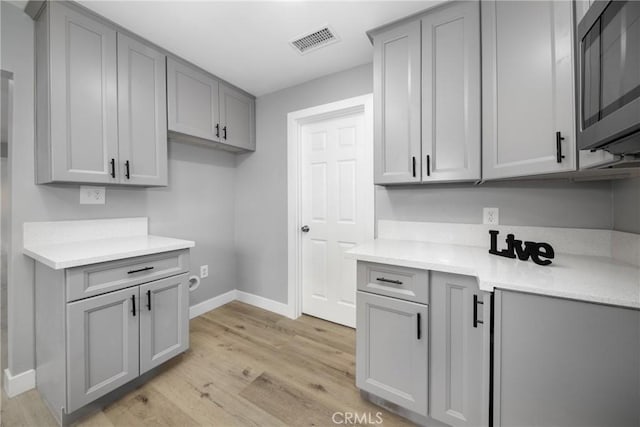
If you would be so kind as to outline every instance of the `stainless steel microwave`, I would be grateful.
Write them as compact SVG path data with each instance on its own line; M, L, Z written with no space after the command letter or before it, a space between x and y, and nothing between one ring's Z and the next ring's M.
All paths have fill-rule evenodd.
M614 154L640 156L640 1L614 1L594 1L577 27L577 39L576 64L578 83L578 148L584 150L604 149Z

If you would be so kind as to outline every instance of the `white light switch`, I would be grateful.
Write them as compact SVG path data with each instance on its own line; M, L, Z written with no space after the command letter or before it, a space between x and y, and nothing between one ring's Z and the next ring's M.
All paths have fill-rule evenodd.
M106 196L106 191L105 187L89 186L80 186L80 204L105 204Z
M498 225L499 223L499 209L497 208L483 208L483 224L494 225Z

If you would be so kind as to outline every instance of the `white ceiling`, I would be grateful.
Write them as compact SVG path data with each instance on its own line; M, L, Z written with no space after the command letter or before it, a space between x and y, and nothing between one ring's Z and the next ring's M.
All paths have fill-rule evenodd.
M127 1L81 0L81 4L139 35L257 96L261 95L372 61L372 48L365 34L370 29L438 4L443 1L151 1ZM295 37L326 25L330 25L342 41L301 56L287 43Z

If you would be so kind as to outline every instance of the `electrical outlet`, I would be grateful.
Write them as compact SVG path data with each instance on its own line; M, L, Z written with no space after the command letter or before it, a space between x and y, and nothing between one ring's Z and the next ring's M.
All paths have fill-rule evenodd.
M208 265L204 265L200 267L200 276L201 278L205 278L208 277Z
M106 200L106 191L105 187L89 186L80 186L80 204L100 204L104 205Z
M499 223L499 209L497 208L483 208L483 224L492 225L498 225Z

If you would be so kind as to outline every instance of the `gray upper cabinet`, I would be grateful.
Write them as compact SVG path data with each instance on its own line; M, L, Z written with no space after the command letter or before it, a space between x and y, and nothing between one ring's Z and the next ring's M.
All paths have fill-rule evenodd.
M430 416L448 425L459 427L476 427L489 425L489 380L490 359L489 355L490 341L490 294L479 291L476 278L438 272L431 272L430 337L431 342L430 363Z
M482 30L483 150L483 179L503 178L571 171L576 170L576 159L573 62L572 56L573 36L572 2L538 1L488 1L481 2Z
M235 151L255 151L255 99L219 81L214 77L194 67L173 58L167 58L168 126L171 137L175 139L204 143L214 147Z
M141 185L167 185L167 127L166 104L166 78L165 55L123 34L118 33L118 116L120 175L122 182Z
M523 293L497 290L495 295L494 368L494 426L564 426L568 427L597 426L640 426L640 310L617 307Z
M376 184L420 182L421 132L420 115L420 63L421 59L420 38L420 21L413 21L373 35L374 51L374 179Z
M187 350L189 343L188 325L189 321L189 296L187 274L180 275L142 285L140 287L141 306L140 311L140 375Z
M218 90L219 92L219 84L217 80L205 73L172 58L167 58L167 65L168 78L167 82L168 102L168 125L169 131L207 140L220 141L220 124Z
M358 291L357 295L356 364L356 384L358 388L421 415L426 416L428 411L428 306L415 303Z
M219 88L220 98L220 109L221 137L222 141L233 146L253 151L255 150L255 103L252 98L237 90L227 85L221 83Z
M38 183L59 182L116 183L111 173L111 160L117 161L118 141L116 31L111 28L84 15L60 2L49 2L36 24L36 44L37 66L36 70L37 116L36 179Z
M139 373L139 337L138 314L134 308L139 296L137 287L134 287L68 304L67 315L67 355L68 413L76 410L137 377Z
M372 31L374 50L374 108L375 184L387 184L426 182L476 181L481 179L480 18L478 2L453 2L428 11L420 16L390 27Z
M143 185L167 185L166 91L164 55L116 31L114 26L86 13L74 4L59 2L48 2L36 22L36 183L68 182Z
M481 142L480 51L480 22L478 2L457 2L436 9L422 18L422 182L481 180Z

